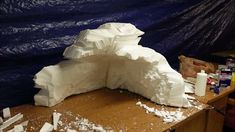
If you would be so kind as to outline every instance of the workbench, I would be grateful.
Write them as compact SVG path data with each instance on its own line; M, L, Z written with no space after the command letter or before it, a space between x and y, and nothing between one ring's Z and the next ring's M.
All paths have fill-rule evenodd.
M77 117L82 117L88 119L94 123L102 125L104 128L108 128L117 131L148 131L159 132L164 131L187 132L201 132L205 131L210 132L222 131L224 119L223 113L228 99L228 94L234 91L234 88L230 88L228 87L222 90L220 94L216 94L209 90L209 86L206 92L206 96L200 97L193 95L198 101L196 105L197 107L184 108L180 108L180 109L187 118L183 120L178 122L168 123L164 123L162 119L150 113L146 113L146 110L135 104L140 101L150 107L153 107L159 110L163 109L169 111L175 111L179 110L179 108L159 105L139 95L130 92L126 90L117 89L115 90L111 90L107 88L104 88L90 92L69 97L64 101L53 107L48 107L36 106L32 104L27 104L18 106L11 109L12 115L16 115L18 113L22 113L24 116L23 120L16 123L22 122L28 120L29 122L27 127L27 131L39 131L42 126L46 122L52 123L52 114L54 111L58 112L62 114L61 119L64 125L59 125L58 130L62 131L65 130L67 125ZM11 129L14 125L12 126L5 130ZM200 105L200 109L198 108Z
M82 116L80 117L86 118L95 123L101 125L105 128L110 128L116 131L141 131L141 132L145 131L150 132L150 131L157 132L165 131L188 132L200 132L206 130L207 115L208 105L202 104L204 103L197 102L197 106L200 106L200 109L194 107L188 108L181 108L183 115L187 117L187 118L179 122L168 123L164 123L162 119L150 113L146 113L146 110L135 104L140 101L150 107L153 107L159 110L163 108L169 111L175 111L180 109L178 108L158 105L143 97L125 90L115 89L117 90L112 90L105 88L86 93L72 96L68 98L64 101L53 107L47 107L35 106L32 104L27 104L18 106L11 109L13 115L21 112L24 116L22 121L29 120L29 123L27 127L27 131L39 131L42 126L46 122L52 123L52 113L56 111L62 114L61 119L63 125L58 127L58 130L64 130L66 126L77 116Z

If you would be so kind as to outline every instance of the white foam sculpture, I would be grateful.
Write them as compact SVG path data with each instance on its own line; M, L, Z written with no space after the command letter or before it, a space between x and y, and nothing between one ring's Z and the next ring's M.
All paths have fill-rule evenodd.
M144 33L131 24L127 23L107 23L100 26L96 29L90 29L81 31L74 44L66 48L63 55L69 60L63 61L56 65L44 67L41 71L36 74L34 79L35 83L35 87L42 89L34 97L35 103L36 105L53 106L59 103L69 96L86 92L106 87L111 89L122 88L141 95L159 104L181 107L185 107L189 106L188 101L184 95L184 82L182 76L177 72L171 68L164 56L156 52L152 49L138 45L141 38L139 36L143 35Z

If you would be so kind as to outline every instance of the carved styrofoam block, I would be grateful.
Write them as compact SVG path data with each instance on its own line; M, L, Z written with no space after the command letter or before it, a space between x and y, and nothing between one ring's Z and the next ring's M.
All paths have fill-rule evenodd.
M119 88L126 89L130 91L141 95L157 103L162 104L181 107L185 107L189 106L188 101L184 95L184 82L182 76L177 72L171 68L164 56L156 52L152 49L138 45L140 39L140 35L144 34L143 32L137 29L134 25L123 23L109 23L102 25L97 29L81 31L74 44L65 49L64 56L70 60L63 61L56 65L43 68L40 72L36 74L34 79L35 83L35 87L43 89L39 93L35 95L35 104L37 105L52 106L60 102L70 95L72 95L86 92L105 87L113 89Z

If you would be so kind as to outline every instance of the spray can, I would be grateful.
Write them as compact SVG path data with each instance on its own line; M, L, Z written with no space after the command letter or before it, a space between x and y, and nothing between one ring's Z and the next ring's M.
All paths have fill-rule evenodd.
M206 90L207 79L207 75L204 70L200 70L202 71L199 73L197 73L197 75L195 87L195 94L198 96L205 96Z
M219 86L222 87L226 87L230 85L232 73L230 69L221 69L219 81Z
M230 86L230 88L235 88L235 68L233 68L232 72L233 70L232 74Z

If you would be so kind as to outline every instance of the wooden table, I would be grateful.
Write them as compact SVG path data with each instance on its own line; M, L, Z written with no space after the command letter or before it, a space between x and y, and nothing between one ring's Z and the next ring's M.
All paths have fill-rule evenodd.
M222 88L222 90L219 94L215 94L214 92L209 90L209 86L208 86L206 91L206 95L201 97L194 95L199 101L205 104L207 104L213 107L213 108L208 111L207 124L207 132L222 132L224 120L224 116L227 103L228 97L228 95L234 91L235 89L233 88L228 87L226 88Z
M199 101L203 103L212 105L213 106L217 107L217 105L213 104L216 102L218 102L216 101L223 99L221 100L226 100L229 94L233 92L234 90L235 92L235 89L233 88L228 87L224 88L222 88L221 92L218 94L214 93L213 91L209 90L209 85L206 90L206 96L202 96L200 97L195 95L194 97L196 97ZM225 102L227 101L222 101Z
M98 90L74 96L68 98L61 103L51 108L45 107L36 106L29 104L18 106L11 109L13 115L21 113L25 116L21 122L29 119L29 123L27 127L27 131L38 131L43 125L46 122L52 123L52 114L54 110L62 114L61 119L64 125L60 126L58 130L61 130L78 116L78 114L83 117L88 119L96 124L100 124L105 128L111 128L115 131L132 131L139 132L137 131L158 132L165 131L188 132L200 132L206 130L206 118L208 105L203 104L199 102L198 103L203 109L198 109L194 107L188 108L181 108L181 110L187 118L182 121L178 122L170 123L164 123L161 118L157 117L152 114L147 114L145 110L136 104L138 100L150 107L153 107L159 110L164 107L165 110L172 111L178 110L178 108L162 106L154 103L138 95L129 92L125 90L119 90L121 89L113 90L105 88Z

